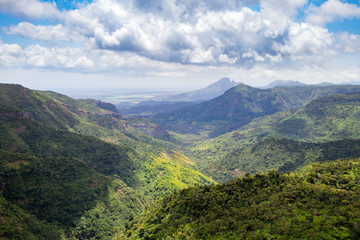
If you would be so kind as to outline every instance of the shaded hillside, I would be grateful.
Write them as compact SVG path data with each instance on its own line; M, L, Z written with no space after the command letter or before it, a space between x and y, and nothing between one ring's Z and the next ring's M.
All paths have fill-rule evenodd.
M211 175L216 175L217 180L222 181L244 175L247 172L253 174L257 172L262 172L270 170L277 170L283 172L300 170L307 165L314 162L323 162L329 160L334 160L348 158L360 158L360 140L353 140L349 139L334 141L323 143L315 143L303 142L290 139L278 138L269 138L255 144L254 146L246 148L242 150L234 151L226 155L219 161L213 162L210 169L214 169L214 171Z
M134 184L134 171L136 167L135 162L129 157L135 153L131 148L111 144L102 141L94 137L81 135L65 131L50 128L30 119L14 119L7 121L0 119L0 126L1 140L0 149L4 151L14 152L45 157L61 157L76 158L85 164L99 172L107 175L116 174L129 184Z
M290 110L300 107L314 99L322 96L340 93L349 93L360 92L360 86L330 86L324 87L314 86L280 87L269 89L259 89L241 84L229 90L222 95L212 100L208 101L167 113L155 115L153 119L158 123L168 129L176 132L185 133L196 133L209 132L211 136L230 131L245 125L252 121L254 118L273 114L277 112Z
M1 218L0 231L0 239L36 239L41 240L56 239L60 239L64 237L62 233L60 232L58 227L53 224L46 224L38 219L35 216L28 213L13 203L4 199L5 198L0 194L0 214Z
M311 165L303 172L297 175L283 175L273 171L268 173L237 179L222 185L194 187L177 192L164 198L150 208L138 219L130 221L126 226L126 231L119 235L119 239L244 239L360 239L360 194L360 165L359 160L348 160L340 162L333 162Z

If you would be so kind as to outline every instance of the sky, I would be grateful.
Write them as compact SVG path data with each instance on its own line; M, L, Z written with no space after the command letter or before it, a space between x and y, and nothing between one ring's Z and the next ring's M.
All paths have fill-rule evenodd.
M294 80L309 84L325 82L341 83L360 80L360 1L326 0L151 0L0 0L0 83L18 83L30 88L44 90L48 89L65 93L99 91L188 90L204 87L224 77L253 86L263 86L275 80Z

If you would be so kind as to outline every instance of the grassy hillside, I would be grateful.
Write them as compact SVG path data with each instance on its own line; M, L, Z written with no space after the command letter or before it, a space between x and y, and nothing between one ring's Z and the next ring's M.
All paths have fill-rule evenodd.
M143 163L144 165L143 171L140 177L145 180L149 184L144 184L142 190L146 195L154 196L156 198L160 197L180 189L182 189L199 184L203 185L210 184L215 184L215 182L205 175L201 174L190 168L194 163L184 156L176 152L168 151L169 152L163 153L159 156L154 156Z
M268 89L258 89L242 84L229 90L222 95L212 100L204 102L188 107L180 109L167 113L162 113L154 116L154 120L161 125L170 130L181 133L195 133L200 134L204 132L214 136L239 128L249 123L255 118L297 108L319 97L339 93L353 93L360 92L360 86L325 86L327 87L311 86L279 87Z
M360 187L360 164L359 159L310 165L306 170L299 174L283 175L274 171L267 173L237 179L222 185L194 187L180 191L166 197L151 207L138 219L130 221L126 226L126 231L119 235L119 239L360 239L360 233Z

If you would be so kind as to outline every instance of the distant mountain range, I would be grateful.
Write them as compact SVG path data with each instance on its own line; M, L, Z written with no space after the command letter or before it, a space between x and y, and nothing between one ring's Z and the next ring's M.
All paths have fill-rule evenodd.
M241 84L226 91L223 95L211 100L202 102L195 105L175 110L170 112L157 114L152 119L167 129L184 133L190 133L209 132L212 136L219 134L241 127L248 123L254 118L276 113L276 112L290 110L301 106L318 97L339 93L347 93L360 92L360 86L315 86L311 85L287 87L278 87L267 89L260 89L251 87L244 84Z
M203 101L212 99L221 95L226 91L235 86L239 84L233 81L228 78L223 78L205 88L188 92L176 94L172 94L163 96L156 97L149 101L142 101L135 105L131 105L126 107L124 104L119 104L118 107L122 114L129 115L139 115L148 116L153 115L159 113L166 112L178 109L183 107L190 106L196 103Z
M239 84L239 83L233 81L228 78L223 78L205 88L193 91L178 94L172 95L168 97L168 100L175 101L200 101L209 100L219 96L229 89Z
M277 87L296 86L303 86L307 85L312 86L325 86L342 85L360 85L360 81L355 81L338 83L338 84L328 82L324 82L315 84L305 84L298 81L290 80L276 80L265 86L261 86L257 88L264 89L265 89Z

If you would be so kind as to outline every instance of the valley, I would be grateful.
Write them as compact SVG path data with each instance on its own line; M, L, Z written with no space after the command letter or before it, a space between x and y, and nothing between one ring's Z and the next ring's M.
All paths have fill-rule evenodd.
M360 235L360 187L360 121L360 85L306 85L290 82L285 85L259 89L224 78L204 89L175 95L170 99L154 99L119 111L113 104L93 99L74 99L56 92L31 90L22 85L0 84L0 214L1 218L0 239L235 239L275 239L302 238L333 239L358 239Z

